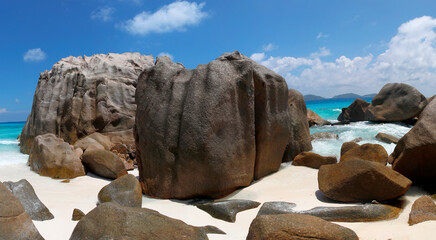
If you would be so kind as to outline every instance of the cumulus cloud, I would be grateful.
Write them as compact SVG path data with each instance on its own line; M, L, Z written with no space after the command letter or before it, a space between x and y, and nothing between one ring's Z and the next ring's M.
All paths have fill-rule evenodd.
M255 61L257 62L261 61L266 57L265 53L255 53L251 55L250 58Z
M252 59L264 65L285 77L289 87L298 89L306 94L310 93L322 95L327 97L346 92L352 92L363 94L377 92L385 84L389 82L402 82L414 86L428 97L436 93L436 21L433 17L424 16L404 23L398 28L398 32L390 41L385 51L376 57L371 54L352 58L341 56L333 61L322 61L322 57L330 55L330 49L322 48L306 57L279 57L267 56L263 53L252 54ZM262 56L262 58L253 58L253 56Z
M316 38L318 39L322 38L326 38L330 35L325 34L324 35L321 31L317 36Z
M7 112L6 108L0 108L0 114L5 113Z
M268 44L263 46L263 51L268 52L266 51L270 51L278 48L277 47L277 46L271 43Z
M29 49L24 55L23 59L27 62L36 62L44 60L46 57L47 56L45 52L40 49L42 48L37 48L33 49Z
M115 11L115 9L110 7L101 7L92 12L90 18L96 20L100 20L104 22L108 22L108 21L112 20L112 16Z
M205 5L205 2L198 4L194 2L182 1L177 1L167 5L166 5L153 13L145 11L137 15L132 19L122 24L121 27L131 34L138 35L146 35L152 33L164 33L176 31L186 31L188 26L195 26L208 16L207 12L201 11Z
M158 54L158 57L166 56L170 58L172 61L174 59L173 55L169 53L165 52L162 52Z

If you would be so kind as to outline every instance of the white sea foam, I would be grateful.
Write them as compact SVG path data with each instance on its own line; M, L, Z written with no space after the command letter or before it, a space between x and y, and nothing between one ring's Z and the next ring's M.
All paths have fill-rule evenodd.
M13 144L18 145L19 143L19 141L17 140L0 140L0 144L9 145L9 144Z
M0 157L0 166L10 165L26 163L28 159L28 155L27 154L23 154L18 151L9 151L7 152L1 152Z
M326 156L329 155L340 157L340 150L343 143L359 138L364 139L358 144L370 143L382 145L386 150L388 154L392 153L396 145L394 144L389 144L378 141L375 137L379 132L386 133L394 136L400 138L406 134L412 127L402 124L392 123L376 124L368 122L359 122L346 125L311 127L311 133L320 132L329 132L339 134L339 139L330 139L316 140L312 142L313 148L313 152Z
M342 110L338 108L334 109L331 110L337 112L342 112Z

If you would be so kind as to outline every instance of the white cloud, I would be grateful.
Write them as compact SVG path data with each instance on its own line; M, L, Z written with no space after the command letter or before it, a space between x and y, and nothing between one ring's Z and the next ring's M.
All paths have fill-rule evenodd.
M185 1L177 1L162 7L154 13L146 12L145 11L137 15L132 19L122 24L121 27L130 33L136 35L146 35L150 33L163 33L175 31L185 31L187 26L193 26L198 24L209 15L201 9L205 6L205 2L198 4L192 1L192 3Z
M352 92L363 94L378 92L383 85L389 82L401 82L409 84L415 87L428 97L436 94L436 19L424 16L402 24L398 29L398 33L391 39L384 52L376 57L371 54L352 58L341 56L333 61L324 61L319 58L330 55L330 51L325 47L307 57L268 57L263 53L256 53L260 58L254 59L285 77L289 87L298 89L305 94L311 93L329 97L341 93Z
M46 53L39 48L34 48L36 49L31 49L26 52L23 57L24 61L29 62L35 62L44 60L46 57Z
M263 46L263 51L268 52L266 51L270 51L278 48L277 47L277 46L271 43L268 44Z
M108 22L108 21L112 20L112 16L115 11L115 9L110 7L102 7L92 12L90 17L91 19L95 19L100 20L104 22Z
M0 114L5 113L7 112L6 108L0 108Z
M168 57L173 61L174 58L172 54L166 52L162 52L158 54L158 57L167 56Z
M322 38L326 38L330 36L326 34L323 34L321 31L317 36L316 38L318 39Z
M255 61L257 62L261 61L266 57L265 53L255 53L251 55L250 58Z

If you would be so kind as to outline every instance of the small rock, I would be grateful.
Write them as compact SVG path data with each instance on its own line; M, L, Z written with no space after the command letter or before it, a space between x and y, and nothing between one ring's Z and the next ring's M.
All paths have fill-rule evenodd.
M399 140L397 137L384 133L379 133L376 135L376 139L377 139L382 142L388 143L388 144L392 143L397 144Z
M282 214L278 215L269 215L257 216L253 221L250 226L248 235L246 239L249 240L261 240L272 239L276 240L299 239L303 240L306 239L341 240L358 240L357 234L351 230L345 227L329 222L317 217L301 214Z
M258 202L247 200L241 200L228 200L218 201L195 205L200 209L209 213L212 217L223 220L229 222L236 222L236 214L242 211L254 208L256 208L261 204Z
M82 157L82 161L86 168L93 173L104 178L115 179L128 173L122 161L118 156L111 152L106 150L98 149L92 150L86 150Z
M413 203L411 211L409 215L409 222L408 220L409 225L412 225L426 221L436 220L436 205L432 198L428 196L423 196L419 198Z
M316 169L319 169L320 166L327 164L333 164L337 163L337 158L334 156L329 156L325 157L315 153L309 152L304 152L302 153L301 153L295 157L292 163L292 165L299 166L304 166Z
M354 122L361 121L365 121L366 117L365 113L370 103L358 98L348 107L342 109L342 113L339 115L337 120L344 123Z
M348 151L356 147L359 147L360 145L353 141L349 141L351 142L346 142L342 144L341 149L341 156L342 156Z
M340 160L341 162L350 160L355 159L365 160L380 163L384 165L388 164L387 163L388 157L387 151L384 148L384 147L378 144L372 144L368 143L353 148L347 151L346 151L343 156L342 154Z
M78 221L82 219L85 215L80 209L75 208L73 211L72 218L73 221Z
M61 183L70 183L70 179L64 179L66 180L62 180Z
M130 207L136 207L141 208L142 204L142 192L141 187L139 182L135 176L130 174L125 175L120 177L113 181L109 184L102 188L98 194L98 199L100 203L109 202L115 202L123 206Z
M329 139L338 139L339 137L339 135L337 134L326 132L319 132L317 133L311 134L311 139L312 141L316 140Z

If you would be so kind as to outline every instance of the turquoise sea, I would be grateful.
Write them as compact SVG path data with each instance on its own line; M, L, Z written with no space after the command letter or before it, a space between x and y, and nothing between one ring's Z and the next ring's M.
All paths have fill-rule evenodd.
M312 142L313 147L313 151L322 155L335 155L339 157L340 149L342 143L353 140L359 137L363 139L360 143L377 143L384 146L389 154L393 151L395 144L387 144L379 142L375 138L378 132L388 133L397 137L401 137L410 130L411 126L399 123L383 124L376 124L368 122L359 122L347 125L339 126L332 126L312 127L310 130L311 133L320 132L331 132L339 135L339 139L320 140ZM0 123L0 165L7 165L19 163L26 163L28 156L20 153L17 139L25 123L26 122L15 122L13 123ZM335 122L340 113L342 108L348 107L355 99L326 99L306 102L307 108L312 110L325 119ZM372 101L367 98L366 101Z

